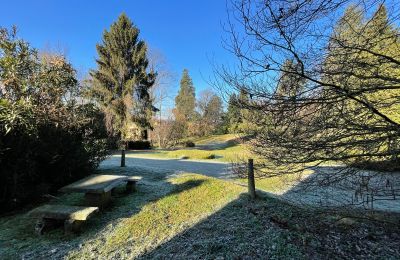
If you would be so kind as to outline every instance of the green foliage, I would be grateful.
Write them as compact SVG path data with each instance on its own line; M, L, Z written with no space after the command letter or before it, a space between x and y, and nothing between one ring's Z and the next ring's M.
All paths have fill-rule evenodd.
M54 192L61 186L71 181L86 175L97 166L100 161L107 155L108 142L103 113L92 105L77 105L76 99L79 88L76 78L75 71L69 63L61 56L46 54L41 56L24 41L16 38L15 30L9 31L1 28L0 47L0 178L0 211L6 211L39 198L44 193Z
M193 84L193 82L189 75L189 71L186 69L184 69L182 75L179 92L177 96L175 98L175 104L177 112L184 120L189 121L193 120L196 105L195 90Z
M400 95L400 91L398 87L400 69L398 61L400 57L399 52L400 46L399 27L389 23L386 9L384 5L380 5L376 12L368 20L364 12L353 5L348 8L334 29L324 69L326 73L325 81L339 87L324 93L327 98L332 98L346 92L353 97L332 105L325 111L327 120L334 120L345 126L349 120L357 125L354 129L348 128L350 137L339 141L354 144L346 153L350 155L359 154L368 154L372 152L379 154L394 154L390 156L380 156L376 158L370 158L357 160L351 159L350 163L365 165L366 161L386 160L399 161L399 154L400 141L398 131L395 126L400 123L400 106L398 102Z
M261 129L261 122L266 121L266 116L257 111L251 109L252 101L246 91L242 89L238 96L236 93L232 93L229 98L227 111L224 120L224 124L229 133L243 133L251 135L255 133Z
M192 141L187 141L184 143L184 147L195 147L195 143Z
M248 135L252 135L259 132L262 128L268 118L263 114L259 111L251 109L252 105L254 101L252 100L250 95L243 88L240 93L236 103L240 109L240 116L241 120L240 120L238 125L238 129L240 133L244 133Z
M221 128L223 127L223 112L222 101L220 97L212 91L206 90L201 93L199 100L197 101L198 113L197 120L193 123L193 127L195 131L191 131L195 134L193 135L202 136L207 136L221 132Z
M193 121L195 114L196 99L195 98L195 89L191 78L190 77L187 69L184 69L180 83L180 89L178 94L175 99L175 106L176 104L175 113L175 117L179 120L188 122Z
M115 23L112 24L109 31L104 31L102 43L97 45L98 58L97 61L98 69L91 72L92 80L89 95L97 101L101 106L107 117L107 126L111 135L118 136L121 140L134 139L139 139L141 136L141 131L150 127L150 121L153 110L152 102L149 92L155 81L156 73L148 70L147 47L144 41L139 39L139 31L125 14L122 14Z
M151 143L149 141L145 140L141 140L137 141L128 141L127 144L127 149L134 150L142 150L151 149Z
M306 80L302 77L298 75L301 74L301 69L299 64L291 60L286 60L282 67L282 72L280 76L275 94L278 100L285 101L290 101L294 103L304 89L305 81Z
M240 131L239 126L242 122L242 118L241 116L240 109L237 102L237 95L234 93L232 93L229 98L227 112L225 118L225 122L224 122L229 133L239 133Z

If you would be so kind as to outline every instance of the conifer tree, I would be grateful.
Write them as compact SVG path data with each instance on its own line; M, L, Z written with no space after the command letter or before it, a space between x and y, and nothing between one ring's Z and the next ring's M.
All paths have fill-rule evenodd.
M187 122L194 120L196 102L195 95L195 89L191 78L190 77L187 69L184 69L180 83L180 89L178 94L175 99L176 107L175 112L175 116Z
M288 101L295 102L297 98L301 94L304 89L305 80L298 75L300 68L299 64L297 64L292 60L286 60L283 65L281 74L279 78L278 83L276 90L276 95L278 100L280 99L284 101Z
M98 54L97 65L97 69L91 72L92 80L92 85L90 90L90 94L98 103L103 109L106 115L106 121L109 132L120 140L124 149L127 137L132 138L132 132L136 132L133 138L141 138L141 133L143 129L150 127L149 121L153 107L149 92L155 81L156 73L148 70L147 48L146 43L139 38L139 30L125 14L121 14L117 21L112 24L109 31L104 30L102 42L96 46ZM121 165L125 164L121 160Z
M225 118L226 122L225 122L228 132L232 133L236 133L240 132L239 126L242 122L242 118L241 116L240 109L237 103L237 95L233 92L229 97L228 106L226 116Z
M326 93L326 98L332 98L345 91L363 99L368 106L373 107L382 115L395 122L400 123L400 106L398 102L400 92L398 88L391 89L386 87L399 81L400 68L385 61L380 57L393 57L397 59L400 46L399 29L389 24L385 5L381 5L369 20L365 20L365 14L353 5L347 9L335 28L329 48L328 57L325 66L325 81L340 87L336 90L331 90ZM356 130L381 124L379 116L373 115L361 104L352 100L333 103L325 112L327 118L331 118L337 122L343 122L343 124L354 121L355 117L359 120ZM359 144L353 145L352 149L348 149L350 153L374 150L386 150L391 151L398 150L399 142L391 131L377 133L373 132L366 134L359 138L355 139ZM346 139L349 144L356 141L351 137ZM391 160L397 160L398 155L392 155ZM339 71L348 73L337 73ZM363 138L364 142L359 141ZM356 93L363 93L362 95Z

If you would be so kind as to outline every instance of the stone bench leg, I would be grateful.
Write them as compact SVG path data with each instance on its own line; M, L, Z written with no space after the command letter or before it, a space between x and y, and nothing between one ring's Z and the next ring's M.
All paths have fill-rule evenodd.
M64 230L66 234L79 233L81 230L82 224L83 226L84 221L68 219L64 221Z
M131 193L131 192L135 192L136 190L136 182L130 182L128 181L126 185L126 192Z
M46 218L41 218L37 220L35 227L35 231L38 235L42 235L46 232L54 229L60 226L62 222L62 221L54 219Z
M85 196L85 200L87 205L101 208L104 208L110 203L111 199L111 191L103 193L86 193Z

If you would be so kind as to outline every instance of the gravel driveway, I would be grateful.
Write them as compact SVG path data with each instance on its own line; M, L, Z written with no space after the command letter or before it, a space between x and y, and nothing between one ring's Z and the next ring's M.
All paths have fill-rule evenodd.
M173 171L180 172L196 173L218 178L228 178L232 176L229 172L230 164L221 162L209 161L190 160L172 159L148 158L139 158L133 157L130 154L129 157L126 157L126 165L129 166L145 167L164 169ZM100 167L105 166L114 166L118 167L120 164L120 156L114 155L101 163Z
M370 208L371 205L361 202L356 203L353 201L354 187L348 187L348 189L343 189L343 187L328 187L318 186L311 189L301 189L302 183L300 183L283 193L266 191L271 194L297 204L309 205L325 207L351 205L359 207ZM221 162L211 161L172 159L135 157L130 153L126 158L126 165L129 166L158 169L170 170L178 173L181 172L196 173L223 179L228 179L233 177L230 171L230 164ZM386 199L375 201L373 207L375 209L389 211L400 212L400 199L390 200L392 196L388 195ZM114 155L101 163L100 167L104 167L108 168L119 167L120 163L120 155ZM399 179L400 174L391 177L396 186L400 187ZM326 168L323 174L334 173L330 167Z

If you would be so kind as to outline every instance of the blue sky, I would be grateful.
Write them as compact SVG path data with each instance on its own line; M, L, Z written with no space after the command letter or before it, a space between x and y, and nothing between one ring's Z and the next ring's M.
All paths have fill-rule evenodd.
M14 25L18 26L19 36L31 43L36 48L41 49L50 47L55 48L61 47L66 49L68 58L81 73L95 67L96 43L100 42L104 29L108 29L111 24L124 11L140 29L142 38L148 43L150 47L158 50L165 56L173 72L177 75L178 79L171 92L177 91L179 78L183 69L188 68L198 92L208 87L206 80L212 73L212 67L209 61L214 58L219 64L232 62L232 56L222 48L221 41L223 33L222 23L226 22L227 18L225 0L111 0L107 1L61 0L41 0L29 1L15 0L11 1L3 1L0 19L0 26L7 27Z

